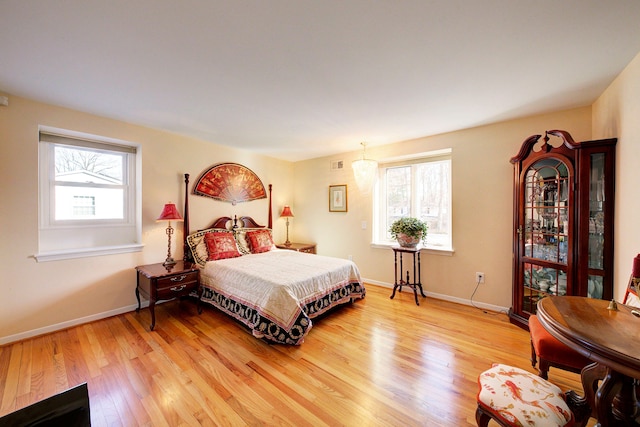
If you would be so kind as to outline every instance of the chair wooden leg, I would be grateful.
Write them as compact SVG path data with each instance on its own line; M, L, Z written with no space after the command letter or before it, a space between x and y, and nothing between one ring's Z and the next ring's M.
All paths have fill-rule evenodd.
M548 361L544 359L540 359L538 366L538 375L542 378L546 380L548 380L548 373L550 366L549 362Z
M541 358L539 362L538 369L538 375L542 378L546 380L548 379L548 373L550 365L547 361ZM534 369L538 363L538 360L534 345L533 344L533 340L530 341L531 347L531 364Z
M591 408L586 397L579 396L574 390L570 390L565 393L565 399L567 404L573 413L576 424L575 425L579 427L585 427L591 415Z
M478 405L476 412L476 422L478 427L487 427L489 422L492 418L484 411L480 405Z

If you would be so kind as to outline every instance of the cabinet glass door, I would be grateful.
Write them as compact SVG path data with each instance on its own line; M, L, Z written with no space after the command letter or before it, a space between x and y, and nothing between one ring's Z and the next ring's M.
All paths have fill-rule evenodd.
M567 294L567 257L571 216L569 212L571 195L569 169L565 163L557 158L549 157L537 161L525 171L523 183L524 187L523 224L524 230L521 251L522 256L520 262L522 275L521 280L523 288L523 307L525 311L533 314L538 300L546 294L563 295Z
M604 260L604 243L605 237L604 233L605 217L605 153L597 153L590 156L591 161L589 191L589 227L588 250L588 268L589 270L587 296L600 299L603 298Z

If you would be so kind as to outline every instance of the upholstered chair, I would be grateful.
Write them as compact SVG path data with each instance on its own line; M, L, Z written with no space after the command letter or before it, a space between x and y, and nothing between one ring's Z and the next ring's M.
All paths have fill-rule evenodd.
M550 367L554 367L576 373L580 373L583 368L592 362L551 335L540 323L536 315L529 316L529 328L531 340L531 363L534 368L537 366L539 376L544 379L548 379L548 372Z
M488 423L492 420L501 426L513 427L520 426L585 426L588 421L591 410L585 399L579 396L573 391L564 392L558 387L534 374L518 368L501 364L494 364L493 367L481 373L478 379L479 390L477 396L476 422L479 427L487 427Z

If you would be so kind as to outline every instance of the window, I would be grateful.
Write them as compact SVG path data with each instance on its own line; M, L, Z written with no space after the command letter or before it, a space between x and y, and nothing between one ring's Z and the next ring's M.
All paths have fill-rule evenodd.
M39 253L35 258L40 261L140 250L141 231L140 197L138 193L140 162L139 148L133 144L99 137L62 131L50 131L41 129L39 141L40 203Z
M393 222L402 217L417 217L428 224L426 247L448 251L452 250L451 223L451 149L428 153L424 153L410 158L394 159L380 163L378 182L374 199L374 243L384 245L397 243L391 237L388 230Z

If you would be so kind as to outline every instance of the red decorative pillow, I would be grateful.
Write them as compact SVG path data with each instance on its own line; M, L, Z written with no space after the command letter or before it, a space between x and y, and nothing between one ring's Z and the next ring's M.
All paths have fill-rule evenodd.
M217 260L237 257L241 256L237 248L235 240L232 233L228 232L229 233L207 233L204 237L208 252L208 260Z
M249 242L251 253L260 253L270 251L274 245L271 233L272 230L264 229L262 230L250 231L246 233L246 237Z

